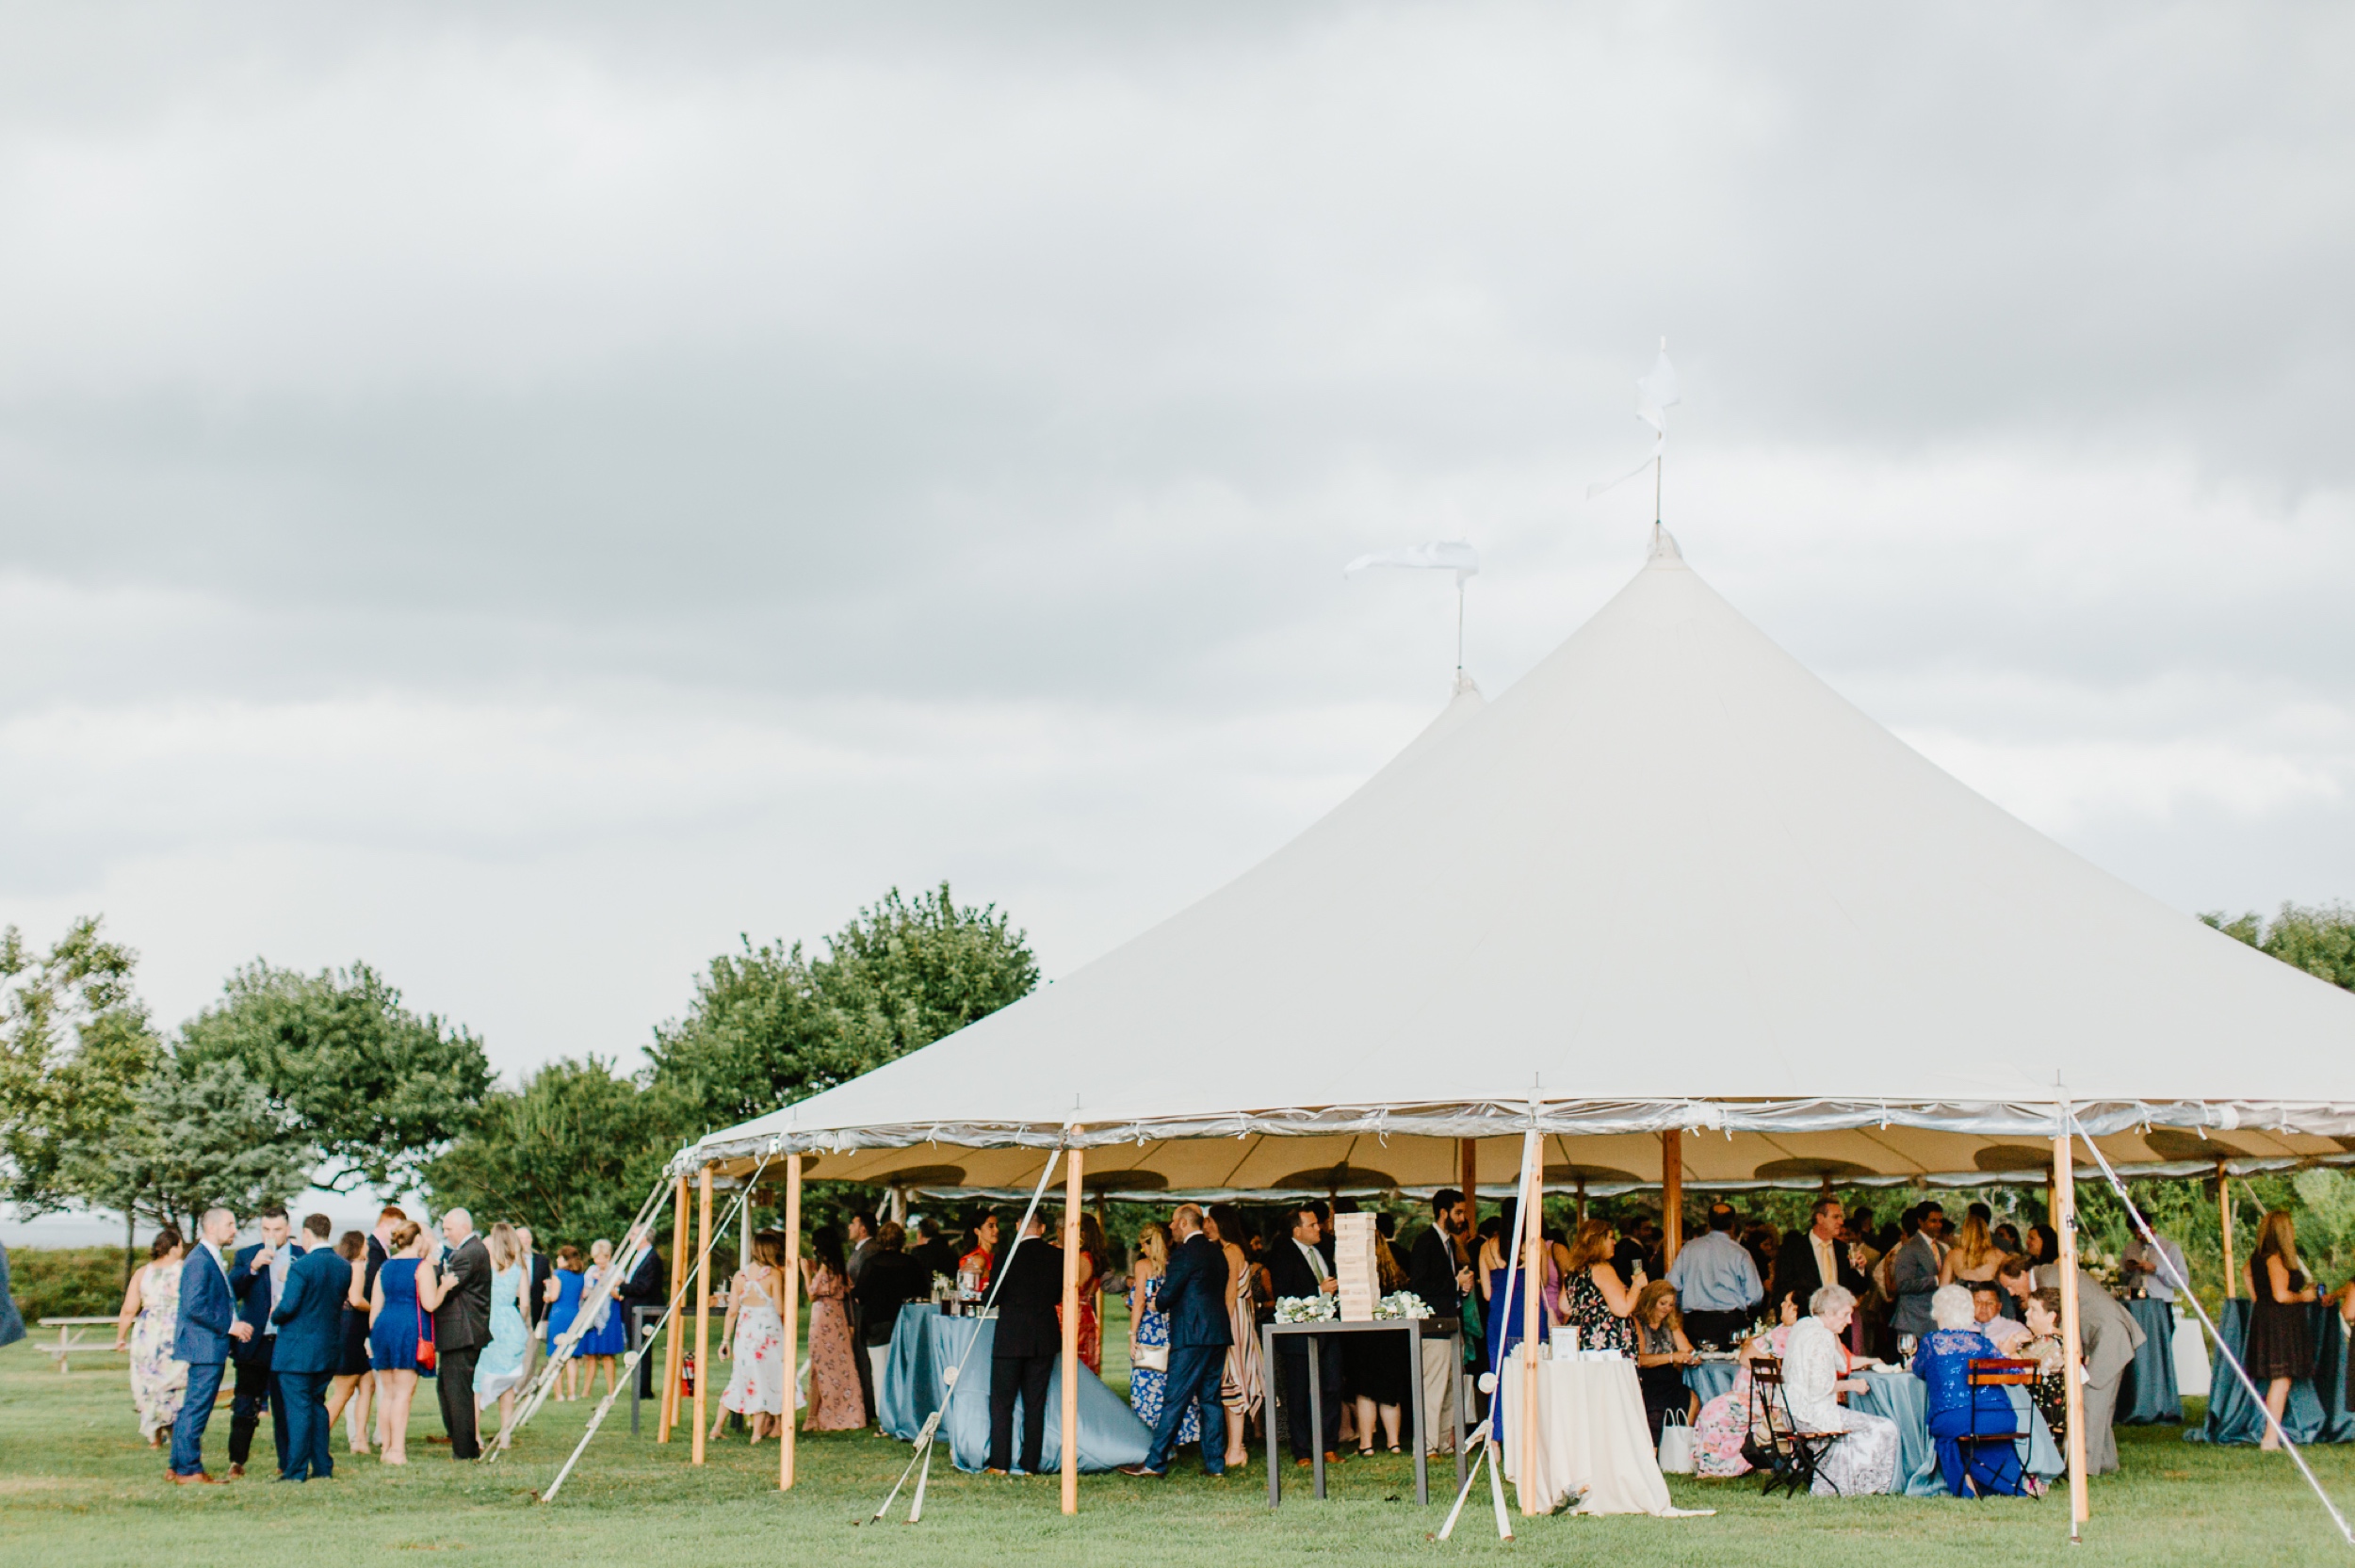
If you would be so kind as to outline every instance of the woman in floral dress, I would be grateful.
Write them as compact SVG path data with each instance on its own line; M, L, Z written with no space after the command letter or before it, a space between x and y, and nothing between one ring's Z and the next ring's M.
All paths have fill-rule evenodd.
M2067 1453L2066 1350L2060 1328L2061 1307L2060 1290L2052 1286L2035 1290L2028 1298L2022 1314L2030 1335L2017 1349L2019 1357L2036 1362L2038 1374L2030 1388L2031 1398L2045 1420L2056 1447Z
M801 1264L811 1304L808 1337L810 1372L806 1431L855 1431L867 1426L867 1414L853 1357L858 1353L853 1343L846 1306L848 1289L841 1234L837 1227L824 1226L814 1233L810 1256Z
M1564 1271L1562 1320L1579 1329L1579 1350L1614 1349L1632 1358L1636 1354L1636 1338L1632 1320L1638 1294L1632 1282L1621 1282L1612 1260L1616 1233L1610 1221L1591 1218L1579 1225Z
M728 1312L722 1330L721 1357L732 1361L732 1376L720 1399L721 1413L709 1435L716 1441L728 1413L744 1415L754 1445L778 1426L786 1412L787 1357L779 1301L782 1289L783 1236L765 1230L755 1235L751 1266L736 1274L730 1285Z
M1134 1414L1149 1428L1156 1428L1166 1398L1170 1335L1169 1317L1158 1306L1158 1291L1168 1263L1169 1238L1165 1227L1153 1221L1140 1231L1132 1298L1129 1399ZM1199 1404L1189 1403L1173 1447L1180 1447L1200 1441ZM1145 1362L1159 1362L1159 1366L1147 1366Z
M177 1301L184 1247L176 1228L167 1225L158 1232L151 1246L151 1261L134 1274L127 1288L118 1324L116 1350L129 1349L131 1391L143 1437L151 1447L161 1447L182 1405L187 1380L188 1365L171 1356L177 1331Z
M1758 1356L1783 1357L1789 1334L1798 1316L1795 1303L1786 1301L1782 1309L1782 1323L1767 1334L1754 1337L1740 1346L1735 1381L1729 1392L1706 1402L1696 1424L1695 1442L1696 1475L1723 1478L1743 1476L1751 1469L1742 1451L1750 1434L1751 1393L1750 1363Z

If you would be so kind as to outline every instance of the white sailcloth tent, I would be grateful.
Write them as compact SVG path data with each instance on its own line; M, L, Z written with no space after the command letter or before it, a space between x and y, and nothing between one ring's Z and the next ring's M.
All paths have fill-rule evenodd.
M934 1189L1028 1188L1048 1144L1086 1147L1089 1188L1125 1195L1378 1189L1454 1182L1469 1139L1483 1180L1510 1180L1532 1123L1545 1134L1546 1183L1601 1192L1673 1180L1660 1134L1681 1128L1681 1185L1700 1187L2044 1180L2064 1099L2117 1164L2176 1174L2345 1160L2355 1148L2355 998L2162 906L2047 839L1935 767L1813 677L1711 590L1659 531L1648 562L1620 593L1513 688L1485 707L1468 683L1427 733L1335 810L1235 881L1072 975L940 1042L826 1092L708 1137L680 1156L680 1172L798 1152L804 1175Z

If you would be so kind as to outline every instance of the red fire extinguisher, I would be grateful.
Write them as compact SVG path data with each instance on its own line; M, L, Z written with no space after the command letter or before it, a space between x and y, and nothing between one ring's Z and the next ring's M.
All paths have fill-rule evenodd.
M682 1398L691 1398L694 1393L695 1380L695 1360L692 1352L686 1352L681 1359L680 1392Z

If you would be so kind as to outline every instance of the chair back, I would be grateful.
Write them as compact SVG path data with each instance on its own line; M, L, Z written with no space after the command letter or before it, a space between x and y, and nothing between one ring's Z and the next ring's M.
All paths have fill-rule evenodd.
M1973 1358L1967 1363L1966 1381L1971 1388L2033 1384L2038 1374L2038 1365L2031 1360L2005 1358Z
M1752 1397L1763 1417L1762 1422L1752 1422L1753 1431L1762 1425L1770 1447L1778 1453L1788 1453L1795 1428L1788 1410L1783 1364L1781 1358L1761 1355L1750 1362Z

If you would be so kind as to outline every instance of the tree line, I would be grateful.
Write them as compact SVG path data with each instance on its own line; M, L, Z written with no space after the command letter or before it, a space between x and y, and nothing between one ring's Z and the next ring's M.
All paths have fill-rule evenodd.
M551 1243L616 1236L681 1143L836 1085L950 1032L1031 992L1039 975L1026 934L993 906L958 906L947 883L909 899L895 887L811 950L779 941L719 955L696 979L686 1014L656 1027L641 1072L596 1056L550 1061L510 1088L495 1081L481 1039L463 1026L415 1010L365 962L310 975L257 961L230 976L219 999L169 1033L158 1027L135 987L138 955L86 916L41 953L12 926L0 934L0 1192L28 1216L84 1204L185 1226L213 1203L249 1213L285 1202L313 1183L335 1191L365 1187L528 1223Z

